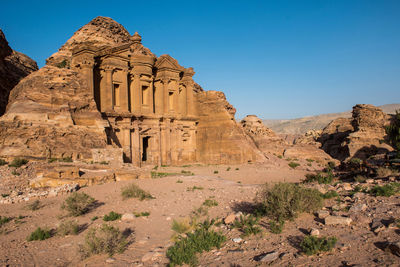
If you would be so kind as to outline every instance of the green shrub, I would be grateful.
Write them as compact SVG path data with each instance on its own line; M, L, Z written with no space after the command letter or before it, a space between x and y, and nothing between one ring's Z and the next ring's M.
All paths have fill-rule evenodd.
M97 216L95 216L91 218L91 221L94 221L98 219L100 217Z
M127 238L119 229L109 225L103 224L101 228L98 229L94 228L90 228L86 236L84 244L80 246L80 251L84 257L88 257L92 255L105 253L111 256L117 253L122 253L126 248L128 244Z
M294 169L299 166L300 166L300 164L292 161L293 162L291 162L288 164L290 168L291 167L293 169Z
M239 170L239 168L235 168L235 170Z
M231 167L229 167L225 170L228 171L232 170L231 169Z
M188 233L186 232L192 231L195 227L195 222L189 219L189 218L185 218L180 220L179 221L174 219L172 225L171 229L175 232L179 234Z
M332 190L329 191L324 194L322 194L322 197L325 199L330 199L336 197L340 196L339 195L336 191Z
M137 198L141 201L145 200L146 199L154 199L154 197L149 193L139 187L135 184L131 184L127 186L123 188L122 187L122 192L121 192L123 199L133 198Z
M311 163L315 161L312 159L306 159L306 162L307 160L310 164Z
M181 173L182 174L186 176L192 176L195 174L190 171L188 171L182 170Z
M356 165L360 165L364 162L360 159L358 158L352 158L348 161L351 163Z
M216 200L210 199L206 199L203 203L202 205L209 207L218 206L218 202Z
M48 163L52 163L57 161L59 159L55 158L49 158L48 161Z
M282 220L291 220L297 217L299 213L306 212L314 212L323 207L323 201L322 194L317 190L303 187L296 184L288 183L278 183L273 186L267 184L260 195L261 201L260 206L258 211L265 215L269 216L277 221Z
M278 158L282 159L284 157L282 155L278 155Z
M70 216L79 216L84 214L88 212L93 206L95 202L95 199L88 195L84 193L80 193L74 192L72 195L67 198L61 208L67 211Z
M310 236L306 236L302 242L301 242L300 246L303 252L308 255L312 255L322 251L327 252L325 251L330 251L335 245L337 241L336 237L327 237L329 238L323 237Z
M370 193L376 196L384 196L388 197L396 194L400 192L400 183L388 183L390 184L386 184L383 186L379 186L377 185L373 187L370 191Z
M261 230L258 226L259 221L259 217L254 217L256 216L249 214L251 215L245 216L241 215L239 219L240 220L235 220L233 223L233 227L239 229L243 234L243 236L255 235L261 232Z
M187 190L188 191L194 192L196 190L201 190L205 189L202 187L194 186L192 187L188 187Z
M306 183L317 182L320 184L328 184L332 183L334 177L332 172L319 172L316 174L306 174L306 179L302 182Z
M172 176L179 175L179 173L174 173L158 172L152 171L151 174L151 178L155 179L156 178L164 178L162 177Z
M376 172L377 176L383 178L390 176L396 176L400 173L397 170L388 168L380 167L376 170Z
M269 223L270 231L275 234L279 234L282 233L284 227L285 221L281 220L277 221L271 220Z
M359 183L364 183L367 179L365 176L361 175L357 175L353 178L354 180L355 181Z
M173 246L169 247L166 254L170 261L169 266L173 266L187 264L193 266L197 265L198 260L197 259L196 254L205 251L209 251L215 247L219 249L226 239L223 235L212 230L209 229L214 223L213 219L212 221L206 221L198 226L193 233L187 233L187 237L179 237L179 239Z
M216 170L212 173L216 174L220 173Z
M65 58L63 61L59 62L56 66L56 67L61 68L67 68L69 67L69 63Z
M9 196L11 194L1 194L1 197L5 198Z
M150 214L150 212L149 212L145 211L147 212L134 213L136 212L132 213L136 216L134 217L148 217Z
M3 159L0 159L0 166L6 165L8 162Z
M14 169L12 172L13 175L18 176L21 174Z
M110 213L103 216L103 220L106 221L114 221L120 219L122 216L122 214L117 213L113 211L110 212Z
M15 158L9 165L9 167L14 167L18 168L28 163L28 160L19 158Z
M183 183L183 181L179 179L179 181L178 179L176 183Z
M30 234L27 239L29 241L39 240L43 240L47 239L51 237L51 231L46 229L41 229L39 226L35 231Z
M35 211L41 208L40 199L39 201L38 199L34 201L26 206L26 208L30 210Z
M10 221L11 221L11 218L9 217L0 216L0 227Z
M65 221L60 224L57 229L57 234L62 236L71 235L77 235L79 232L79 225L74 221Z

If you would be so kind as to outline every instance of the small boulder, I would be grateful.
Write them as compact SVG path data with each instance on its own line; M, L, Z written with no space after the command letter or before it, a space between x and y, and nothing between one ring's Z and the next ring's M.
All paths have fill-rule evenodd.
M371 230L376 234L377 234L386 228L384 224L382 223L381 219L377 218L376 218L372 220L371 226Z
M227 224L230 224L234 222L236 218L236 215L233 213L229 214L224 220L224 222L227 226Z
M330 212L327 210L321 210L317 212L317 214L318 218L323 219L324 219L329 216L330 216Z
M122 215L121 220L125 222L129 222L135 220L135 215L131 213L126 213Z
M254 258L256 261L265 262L270 262L274 261L279 258L279 252L277 251L272 251L274 252L264 253L262 254L257 256Z
M349 210L349 212L358 212L365 211L367 209L367 205L363 203L357 203L359 204L354 204Z
M394 243L389 243L387 247L388 250L395 255L399 257L400 257L400 242L392 242Z
M309 232L311 236L319 236L320 234L319 230L315 228L311 228Z
M345 225L349 226L351 224L352 220L351 218L340 216L329 216L325 218L325 225Z

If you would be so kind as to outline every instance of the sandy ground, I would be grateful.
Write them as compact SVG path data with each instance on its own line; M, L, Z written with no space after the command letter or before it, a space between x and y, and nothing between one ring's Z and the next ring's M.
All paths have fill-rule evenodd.
M7 204L0 205L0 215L15 218L3 226L0 236L0 266L164 266L169 262L164 253L172 243L171 238L173 233L171 226L173 220L187 217L207 199L216 199L218 206L209 208L208 214L210 218L223 218L234 212L245 212L247 207L253 203L256 194L264 183L281 181L296 182L304 178L307 168L289 169L283 160L282 163L233 165L229 166L197 165L186 167L170 167L158 168L158 172L179 173L183 170L193 172L193 176L177 175L154 179L140 179L133 182L153 195L155 199L140 201L136 199L123 200L121 196L121 188L132 182L117 182L83 188L79 190L93 196L100 204L87 214L74 218L83 228L79 235L62 237L56 235L47 240L27 242L26 237L38 227L55 229L62 219L63 212L60 208L67 195L40 199L42 206L38 211L30 211L25 207L35 199L25 203ZM326 226L312 214L304 214L294 221L287 223L282 234L276 235L269 232L267 227L263 227L263 234L244 238L243 242L237 244L231 240L241 235L237 230L229 230L224 226L220 229L228 238L222 249L204 253L199 257L201 266L267 266L267 264L255 261L255 256L272 251L279 251L282 257L268 265L275 266L356 266L400 266L399 257L382 250L381 243L387 241L400 241L399 230L389 227L377 235L370 230L369 223L371 218L388 216L400 218L400 197L370 198L365 200L369 208L350 226ZM134 240L123 254L117 254L111 259L106 255L94 256L83 260L78 250L89 228L103 225L102 216L112 211L122 214L136 212L150 212L150 216L135 218L133 222L114 221L108 223L123 230L128 228L134 231ZM336 248L330 252L314 256L307 256L300 253L298 246L299 242L310 227L319 228L321 235L336 236L339 240ZM195 186L204 189L190 191ZM90 220L95 216L99 216L96 221ZM267 226L267 219L260 224Z

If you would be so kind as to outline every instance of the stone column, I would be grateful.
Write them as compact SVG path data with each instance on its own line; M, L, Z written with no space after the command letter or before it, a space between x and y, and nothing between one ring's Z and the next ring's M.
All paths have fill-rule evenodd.
M186 86L182 86L182 92L181 90L182 97L180 97L180 105L181 109L180 112L182 116L187 116L187 103L188 105L187 96L187 88Z
M149 98L148 101L149 99L148 103L149 107L149 112L150 114L154 114L155 108L154 103L153 86L153 82L150 82L149 87L147 90L149 90L149 95L148 93Z
M106 85L104 89L103 87L104 93L104 111L109 111L113 109L113 105L112 101L113 95L113 88L112 79L113 69L110 67L106 68L105 67L106 81Z
M129 100L128 88L129 84L128 83L128 71L126 70L122 70L122 72L124 76L123 83L121 84L120 91L120 105L121 111L126 112L130 111L129 110L129 106L128 105L129 103L128 98Z
M94 63L91 63L87 62L86 64L82 64L82 71L84 74L86 78L88 83L88 87L91 92L92 92L93 96L95 95L94 92L94 82L93 69Z
M131 83L131 112L136 113L141 113L141 101L140 94L141 96L140 79L140 74L133 72L131 73L133 80Z
M163 81L163 89L164 95L163 93L164 103L164 115L170 114L169 113L169 80L165 79Z

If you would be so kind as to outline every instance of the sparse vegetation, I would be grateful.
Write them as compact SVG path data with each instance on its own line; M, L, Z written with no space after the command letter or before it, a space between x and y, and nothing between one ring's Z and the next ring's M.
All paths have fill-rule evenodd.
M393 183L386 184L382 186L377 186L379 185L374 186L370 191L370 193L376 196L384 196L389 197L396 194L400 193L400 183L393 182Z
M95 199L88 195L84 193L73 192L72 195L67 198L61 208L67 211L70 216L78 216L82 215L86 213L92 208L94 203L95 203Z
M259 217L257 217L251 214L250 214L246 216L241 215L239 219L240 220L235 220L233 223L233 227L239 229L243 234L243 236L255 235L261 232L261 230L258 226L259 221Z
M400 114L399 110L397 110L393 121L392 124L386 127L386 133L387 133L390 145L392 145L397 151L397 157L400 158Z
M30 210L35 211L41 208L41 205L40 200L36 199L38 200L36 200L26 206L26 208Z
M229 167L225 170L228 171L232 170L231 169L231 167Z
M359 183L364 183L367 179L365 176L361 175L357 175L353 178L354 180L355 181Z
M261 202L258 212L278 221L283 220L291 220L297 217L299 213L306 212L314 212L322 207L323 203L322 195L318 190L303 187L299 185L290 183L278 183L273 186L267 184L260 196Z
M194 192L196 190L202 190L205 188L198 186L194 186L192 187L188 187L187 190L188 191Z
M61 162L73 162L72 157L64 157L59 160Z
M277 221L271 220L269 223L270 231L275 234L281 234L283 230L285 222L286 221L281 220Z
M379 167L376 172L377 176L381 178L384 178L390 176L395 176L399 174L399 172L397 170L388 168L380 167Z
M177 220L174 219L172 225L171 229L175 232L179 234L183 234L192 231L195 227L195 222L188 218L183 218L185 219Z
M0 216L0 227L5 224L9 222L9 220L10 222L12 218L8 217Z
M239 170L239 168L234 169L237 170Z
M119 229L109 225L103 224L100 229L92 228L90 229L85 237L85 243L80 247L80 251L84 257L88 257L92 255L105 253L111 256L117 253L122 253L126 248L128 244L127 236L122 233Z
M209 207L218 206L218 202L216 200L210 199L206 199L203 203L202 205Z
M220 173L216 170L212 173L216 174Z
M190 171L187 171L183 170L182 169L181 174L188 176L192 176L195 174Z
M63 61L59 62L56 66L56 67L61 68L67 68L69 67L69 63L65 58Z
M291 162L288 164L290 168L291 167L293 169L294 169L299 166L300 166L300 164L292 161L293 162Z
M28 160L19 158L15 158L9 165L9 167L13 167L18 168L28 163Z
M329 191L324 194L322 194L322 197L325 199L329 199L334 198L339 196L340 195L336 192L337 191L331 190Z
M278 155L278 158L282 159L284 157L282 155Z
M97 216L95 216L91 218L91 221L94 221L98 219L100 217Z
M319 252L323 252L330 251L335 245L337 241L336 237L318 237L309 235L305 237L303 241L301 242L300 246L303 252L307 255L311 255L315 254Z
M183 183L183 181L179 179L179 181L178 179L176 183Z
M307 160L310 164L311 163L315 161L312 159L306 159L306 162Z
M196 253L201 253L204 251L209 251L215 247L219 249L226 239L221 233L218 233L210 229L213 224L215 220L209 221L208 220L198 225L193 233L187 233L187 237L180 237L178 241L172 246L168 249L166 254L170 261L169 266L173 266L187 264L193 266L197 265L198 259L197 261Z
M77 235L79 232L79 225L74 221L64 221L58 226L57 230L57 234L62 236L71 235Z
M150 216L150 212L146 211L144 212L137 212L139 213L134 212L135 217L146 217Z
M146 199L154 199L154 197L148 192L147 192L139 187L135 184L131 184L127 186L123 188L122 187L122 192L121 192L123 199L133 198L137 198L142 201Z
M8 162L3 159L0 159L0 166L6 165Z
M47 239L51 237L51 231L46 229L42 229L39 227L27 237L27 241L42 240L43 240Z
M11 173L16 176L19 176L21 174L14 169Z
M117 213L113 211L110 212L110 213L103 216L103 220L106 221L114 221L120 219L122 216L122 214Z
M9 194L3 194L5 193L1 194L1 197L5 198L9 196Z
M319 172L316 174L306 174L306 179L302 182L307 183L317 182L320 184L328 184L332 183L334 177L332 172Z

